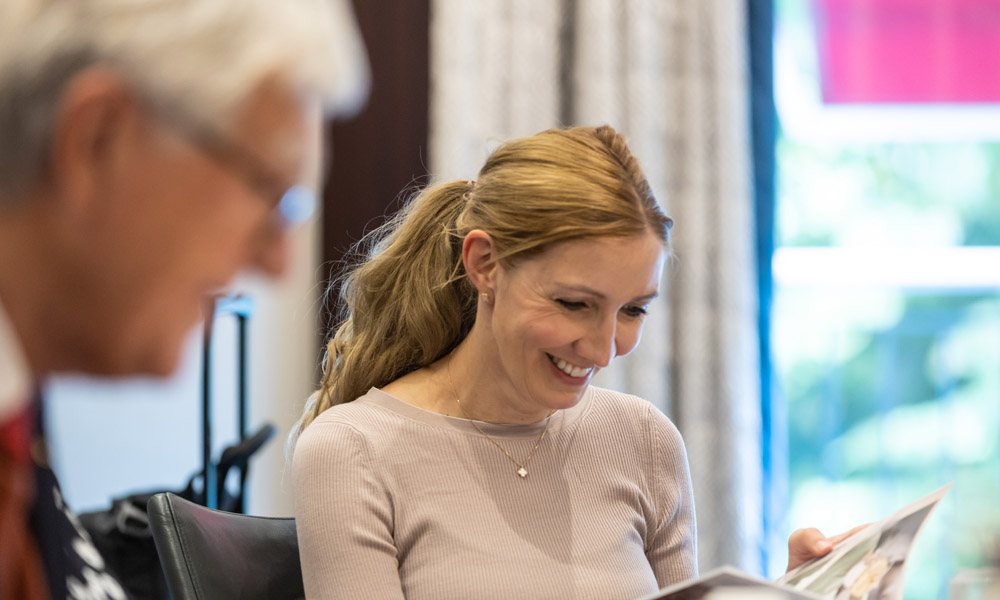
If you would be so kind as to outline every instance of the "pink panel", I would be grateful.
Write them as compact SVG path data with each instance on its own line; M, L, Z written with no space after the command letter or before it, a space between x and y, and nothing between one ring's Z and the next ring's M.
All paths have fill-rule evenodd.
M823 100L828 103L991 103L1000 101L1000 0L815 0L817 36L821 66Z

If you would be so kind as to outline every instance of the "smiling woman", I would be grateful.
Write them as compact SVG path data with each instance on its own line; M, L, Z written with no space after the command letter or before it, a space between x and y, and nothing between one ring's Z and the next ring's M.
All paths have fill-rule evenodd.
M489 157L475 181L456 181L426 188L384 226L368 236L361 246L362 261L344 277L341 294L342 323L329 344L323 387L307 408L300 427L304 427L328 407L355 400L373 386L383 386L443 358L470 334L482 307L502 298L497 279L513 273L519 266L565 242L602 239L614 243L648 237L656 240L657 254L668 251L668 235L672 222L658 205L635 157L630 154L623 137L609 127L551 130L504 144ZM578 286L588 282L588 264L578 264L573 283ZM636 284L643 288L638 296L657 291L647 276ZM620 264L623 252L609 247L608 259Z
M694 508L684 446L674 425L646 401L589 385L594 374L637 346L647 305L657 296L672 223L658 205L635 158L611 127L552 130L504 144L488 158L476 181L455 181L425 188L392 221L366 239L367 253L342 282L342 321L328 347L323 386L310 400L293 443L297 515L307 596L320 598L638 597L696 574Z

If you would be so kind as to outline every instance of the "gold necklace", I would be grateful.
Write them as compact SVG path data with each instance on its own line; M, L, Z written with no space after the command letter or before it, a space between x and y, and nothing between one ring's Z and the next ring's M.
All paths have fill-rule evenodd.
M481 435L502 451L505 456L518 467L516 473L523 479L527 477L528 473L526 467L535 454L546 434L551 418L555 411L550 412L545 421L545 425L541 434L537 439L533 448L526 458L521 462L514 458L512 454L497 441L480 427L477 422L469 417L461 403L450 374L450 360L446 372L451 390L460 412L464 418L470 422Z

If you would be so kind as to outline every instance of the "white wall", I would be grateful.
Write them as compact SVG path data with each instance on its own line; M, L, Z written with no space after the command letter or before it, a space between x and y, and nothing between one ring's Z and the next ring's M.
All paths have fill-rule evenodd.
M53 379L46 389L47 424L51 459L71 507L80 512L108 506L111 498L133 491L180 488L201 465L201 331L192 332L178 374L167 380L133 379L113 381L66 376ZM319 282L320 229L317 218L294 235L292 265L287 277L279 283L267 283L251 277L240 278L233 289L250 294L257 306L249 327L249 405L248 428L252 431L267 421L280 431L251 461L247 511L255 514L282 516L292 515L292 501L283 448L288 431L315 385L318 338L316 328L320 292ZM235 440L235 321L225 318L216 323L214 338L214 436L216 453Z

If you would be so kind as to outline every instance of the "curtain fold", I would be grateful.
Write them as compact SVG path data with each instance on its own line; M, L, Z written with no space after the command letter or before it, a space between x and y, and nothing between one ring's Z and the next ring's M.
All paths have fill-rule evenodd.
M430 172L445 180L473 177L497 143L506 139L528 135L558 124L561 90L559 85L560 55L561 2L552 0L434 0L431 6L431 27Z
M742 4L721 0L489 0L436 0L432 3L430 170L445 179L472 178L495 142L556 126L610 124L623 133L643 165L655 194L676 223L673 238L675 256L666 269L661 295L647 319L642 342L636 350L601 373L596 383L642 396L668 414L679 427L688 446L698 513L700 563L703 569L726 563L762 574L762 500L760 375L754 217L751 171L746 15Z

